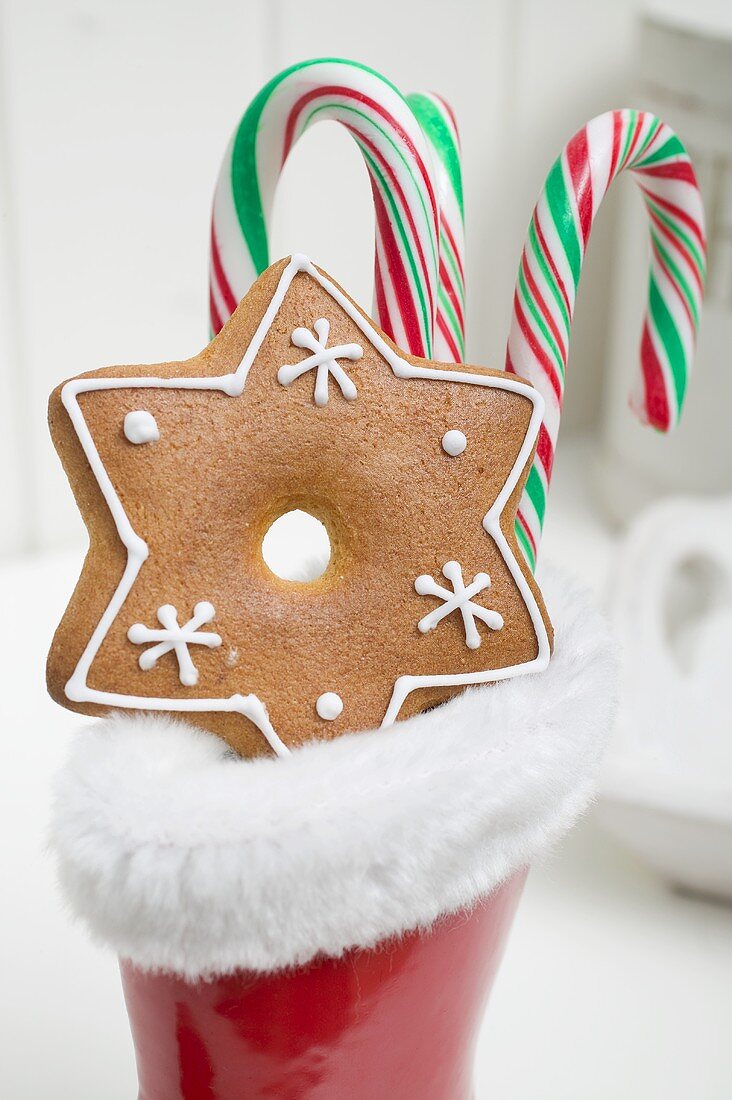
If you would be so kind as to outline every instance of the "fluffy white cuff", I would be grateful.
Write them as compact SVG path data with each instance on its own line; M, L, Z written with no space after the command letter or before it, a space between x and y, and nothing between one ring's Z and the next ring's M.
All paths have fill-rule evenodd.
M98 939L143 968L171 970L191 978L243 968L266 970L305 962L321 951L330 955L432 922L438 915L466 907L538 856L569 827L588 802L611 721L615 695L615 661L605 629L584 595L557 579L545 586L557 630L555 655L547 672L470 690L439 708L385 730L346 736L329 743L312 743L283 760L236 760L220 740L162 716L113 716L81 734L58 781L52 832L63 888L72 907Z

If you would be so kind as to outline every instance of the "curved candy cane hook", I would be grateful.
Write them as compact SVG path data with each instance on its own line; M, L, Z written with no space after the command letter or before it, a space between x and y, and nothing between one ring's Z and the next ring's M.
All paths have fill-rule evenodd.
M647 310L642 333L638 384L630 403L640 420L666 432L679 420L693 357L707 261L702 200L690 158L677 135L666 124L648 112L623 109L598 116L575 134L551 169L533 214L519 268L505 368L530 380L545 397L546 410L535 459L519 509L516 534L533 566L538 550L559 427L572 318L583 259L595 217L610 184L625 169L632 171L643 195L650 223L651 255Z
M210 286L211 327L217 333L255 279L269 265L268 226L279 174L294 144L310 126L321 120L337 120L349 131L360 148L370 176L376 215L375 290L374 316L379 324L405 351L426 356L434 354L435 323L450 336L438 338L439 349L449 359L463 356L463 283L462 188L456 132L445 105L428 96L417 97L416 110L388 80L356 61L318 59L293 66L273 78L256 96L245 113L228 148L217 183L212 220Z
M355 139L364 158L371 180L376 216L375 294L377 322L403 347L417 355L430 355L437 302L439 258L439 218L431 150L411 109L396 88L373 70L347 60L318 59L293 66L274 77L256 96L245 113L227 151L215 193L212 229L212 327L217 331L257 276L269 266L268 227L278 176L294 144L313 123L325 120L339 121Z

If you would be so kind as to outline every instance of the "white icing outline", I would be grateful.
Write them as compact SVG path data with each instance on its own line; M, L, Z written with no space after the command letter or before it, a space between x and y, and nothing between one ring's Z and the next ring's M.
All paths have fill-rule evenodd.
M127 562L120 581L66 685L65 694L72 701L106 705L113 708L179 712L237 712L250 720L262 733L278 756L290 753L270 723L265 705L255 694L235 694L227 698L168 699L117 694L89 688L87 680L93 662L149 554L148 546L133 528L98 453L78 400L80 394L106 390L133 389L176 389L220 392L232 397L241 396L249 370L296 274L306 271L346 313L391 368L396 378L433 380L477 385L519 394L532 402L532 412L525 436L512 470L498 496L482 522L486 533L492 537L529 611L538 646L537 657L523 664L480 672L437 676L401 675L397 680L381 728L392 725L409 693L422 687L462 686L496 681L543 670L551 658L549 639L539 606L500 526L501 516L530 457L542 420L545 402L538 390L513 376L487 376L455 370L412 365L396 354L358 309L333 283L319 272L304 254L293 254L236 372L218 377L160 378L111 377L81 378L65 383L60 396L114 521L119 536L127 552Z

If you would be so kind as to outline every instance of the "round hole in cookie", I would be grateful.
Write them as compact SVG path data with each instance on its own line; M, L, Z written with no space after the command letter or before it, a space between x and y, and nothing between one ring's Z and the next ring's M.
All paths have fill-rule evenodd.
M295 509L282 514L271 525L264 536L261 549L264 562L276 576L283 580L305 583L318 579L327 570L331 557L331 544L327 529L323 523L311 514L301 509Z

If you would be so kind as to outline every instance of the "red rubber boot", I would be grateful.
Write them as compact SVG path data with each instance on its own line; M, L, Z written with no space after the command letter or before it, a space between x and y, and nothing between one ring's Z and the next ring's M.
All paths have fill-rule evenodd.
M567 830L590 799L613 713L615 674L608 635L580 594L559 588L555 601L562 626L555 655L546 673L472 691L390 729L308 745L281 762L233 760L226 744L191 727L152 716L111 717L84 732L57 782L53 829L60 881L72 910L120 959L138 1063L141 1100L470 1100L476 1034L525 877L525 870Z
M123 962L122 976L136 1051L140 1087L139 1100L261 1100L470 1100L474 1049L484 1006L492 986L526 875L519 873L466 914L441 919L432 929L389 940L370 950L351 950L339 959L320 959L300 968L265 974L244 971L229 977L191 983L174 976L145 972Z

